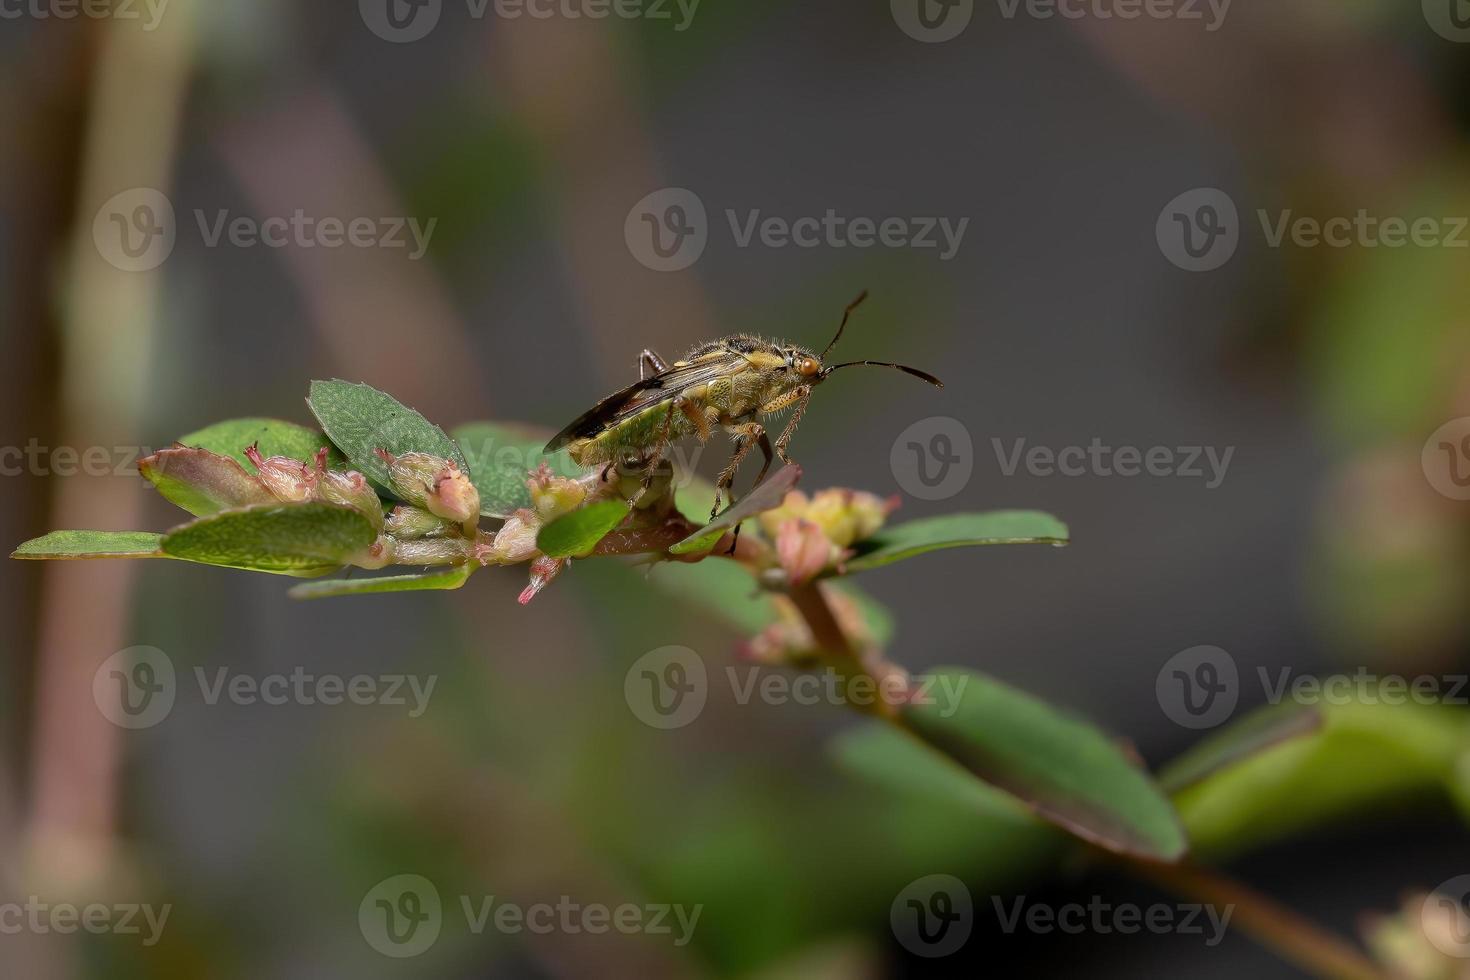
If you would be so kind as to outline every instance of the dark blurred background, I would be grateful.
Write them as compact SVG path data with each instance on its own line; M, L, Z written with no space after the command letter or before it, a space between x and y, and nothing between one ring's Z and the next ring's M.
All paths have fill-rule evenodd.
M258 414L312 423L302 399L311 378L365 380L447 426L490 417L554 429L635 374L643 347L671 356L717 335L747 330L823 346L846 301L869 289L836 354L908 361L945 378L938 392L895 374L851 371L820 390L791 447L808 484L901 494L900 518L1011 506L1049 510L1071 525L1072 547L941 552L865 579L897 623L889 656L916 671L946 662L978 668L1099 722L1159 766L1203 735L1173 721L1154 684L1166 660L1200 644L1225 649L1239 669L1239 711L1268 700L1256 670L1450 676L1465 669L1470 565L1460 459L1436 455L1470 431L1470 230L1470 74L1470 14L1462 0L1178 4L1132 19L1090 4L1065 18L1038 4L726 0L610 7L560 0L545 18L461 0L69 6L64 0L4 4L0 32L0 327L6 358L0 425L6 465L0 541L17 543L54 527L165 529L181 517L138 478L129 456L220 419ZM628 665L665 644L694 648L719 679L743 635L662 587L681 570L580 562L525 608L519 571L486 572L461 591L294 604L281 579L169 562L0 565L0 621L7 623L0 717L0 889L8 901L169 903L161 939L20 929L0 936L0 972L17 977L902 976L934 970L890 930L889 907L909 881L937 872L961 877L976 900L974 936L940 967L1108 976L1298 976L1234 929L1215 947L1189 935L1006 932L991 902L1169 901L1150 887L1050 864L1051 836L996 841L963 809L885 793L835 767L825 743L856 720L837 706L743 703L719 680L695 723L666 732L644 725L623 697ZM1230 870L1340 932L1470 866L1463 829L1443 801L1373 808L1237 859ZM459 912L459 898L703 906L687 946L653 935L475 932ZM194 672L435 678L428 707L210 702ZM92 681L107 657L138 644L163 650L179 674L177 701L159 724L127 731L98 711ZM359 906L379 883L405 873L432 880L445 905L440 939L415 959L383 956L359 926ZM824 238L808 248L741 236L748 220L822 218L965 223L955 249ZM1171 467L1130 477L1090 464L1077 476L1007 461L1020 440L1030 447L1168 447ZM1436 229L1398 247L1356 227L1340 245L1272 237L1276 223L1360 213ZM902 446L944 433L966 458L942 497L917 491ZM645 233L693 199L705 211L665 272ZM294 216L372 221L365 243L331 247L287 229ZM1179 471L1192 446L1230 456L1220 479ZM725 461L717 441L697 461L707 476ZM280 247L248 237L276 217Z

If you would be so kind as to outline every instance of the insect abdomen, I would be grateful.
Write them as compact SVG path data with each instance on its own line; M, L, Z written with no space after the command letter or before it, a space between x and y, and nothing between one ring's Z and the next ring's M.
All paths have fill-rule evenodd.
M577 440L567 445L569 455L578 466L590 467L614 461L623 453L637 454L654 446L664 437L664 425L668 424L667 437L670 442L694 434L694 425L680 409L674 407L670 415L670 402L660 402L609 427L595 436Z

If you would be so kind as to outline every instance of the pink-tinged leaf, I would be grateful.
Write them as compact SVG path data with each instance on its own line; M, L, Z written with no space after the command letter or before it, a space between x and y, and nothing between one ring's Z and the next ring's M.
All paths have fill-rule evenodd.
M275 498L265 486L233 459L204 449L179 447L159 451L140 460L138 466L140 473L152 483L165 498L195 516L208 516L228 509L275 502Z

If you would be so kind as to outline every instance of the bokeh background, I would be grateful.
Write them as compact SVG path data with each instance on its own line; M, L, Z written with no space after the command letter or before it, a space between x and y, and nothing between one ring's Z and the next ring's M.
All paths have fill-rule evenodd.
M635 373L644 346L672 355L714 336L746 330L824 345L845 302L871 289L837 353L928 366L948 382L940 393L895 374L851 371L820 390L791 447L808 483L901 494L903 517L1014 506L1049 510L1071 525L1072 547L943 552L865 578L897 622L890 656L914 670L945 663L976 667L1099 722L1159 766L1200 739L1161 706L1155 679L1170 656L1205 643L1227 650L1239 668L1241 712L1268 699L1255 671L1453 677L1467 669L1468 504L1438 491L1426 439L1470 409L1470 231L1436 244L1272 245L1258 217L1470 215L1470 36L1463 2L1244 0L1190 17L1051 16L1001 2L925 8L965 26L945 41L914 25L912 4L711 0L656 16L518 16L458 0L309 4L183 0L68 15L62 0L32 0L0 21L0 445L39 448L0 480L0 540L11 546L54 527L164 529L180 519L130 468L129 447L157 447L215 420L258 414L310 423L303 398L313 377L371 382L444 425L491 417L556 428ZM0 972L14 977L885 977L959 968L1060 976L1299 976L1236 929L1212 947L1196 935L1007 932L990 902L1172 901L1154 887L1056 861L1054 834L866 784L835 765L827 742L859 721L838 707L741 702L720 682L696 722L672 732L643 725L624 698L624 673L641 654L671 643L696 649L718 678L744 636L639 568L587 561L522 608L520 570L487 571L461 591L294 604L279 578L171 563L0 564L0 868L6 901L170 903L163 936L0 934ZM1470 847L1447 794L1390 791L1232 856L1229 871L1338 932L1470 868ZM475 934L454 910L457 897L703 906L688 946L656 936ZM256 677L293 672L436 678L429 706L208 703L194 669ZM968 220L959 249L741 244L725 216L823 217ZM996 446L1088 446L1230 448L1225 479L1005 471ZM200 222L290 215L435 221L428 249L213 243ZM134 644L165 650L182 677L177 704L160 725L128 732L97 711L91 682L104 659ZM909 881L938 872L961 877L975 896L974 935L938 965L909 951L890 928L890 905ZM447 901L443 934L423 956L393 960L364 941L358 903L384 878L425 875ZM934 417L954 418L971 439L971 477L946 500L917 499L890 458L901 432ZM663 188L687 188L707 210L703 253L675 272L648 268L631 209ZM1238 210L1229 255L1202 272L1181 268L1167 206L1194 188L1218 188ZM113 212L131 221L138 187L161 192L175 212L173 247L156 267L131 272L103 245ZM63 448L105 447L106 473L70 475ZM1327 772L1317 793L1373 772ZM711 475L724 461L713 442L698 468Z

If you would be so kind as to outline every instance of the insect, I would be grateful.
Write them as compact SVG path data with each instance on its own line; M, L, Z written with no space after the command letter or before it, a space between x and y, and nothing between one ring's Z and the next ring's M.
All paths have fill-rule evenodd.
M696 347L672 365L647 348L640 355L640 380L604 398L565 427L544 447L547 454L566 447L573 461L583 467L622 465L652 473L673 441L690 435L707 442L716 427L724 429L736 441L732 458L716 480L716 494L711 519L719 512L722 493L733 495L732 484L739 465L754 446L761 449L765 460L754 485L761 484L773 459L773 447L761 417L792 410L774 445L774 454L790 464L787 448L815 387L838 369L861 365L891 367L943 388L941 380L916 368L884 361L862 360L824 366L824 358L841 337L852 311L868 296L866 290L845 307L837 332L819 356L799 345L747 335L730 336Z

